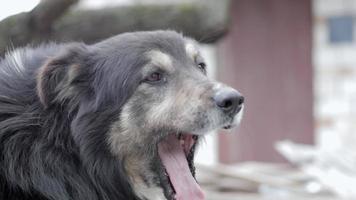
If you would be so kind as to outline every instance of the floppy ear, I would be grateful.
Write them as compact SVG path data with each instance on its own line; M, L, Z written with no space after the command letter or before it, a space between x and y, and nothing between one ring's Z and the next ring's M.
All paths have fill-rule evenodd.
M64 51L57 56L46 61L46 63L38 69L37 78L37 93L40 101L43 105L46 108L57 101L61 103L71 97L73 93L74 86L73 84L76 80L81 74L81 69L84 64L82 61L85 55L86 49L84 45L75 45L68 47L66 47Z

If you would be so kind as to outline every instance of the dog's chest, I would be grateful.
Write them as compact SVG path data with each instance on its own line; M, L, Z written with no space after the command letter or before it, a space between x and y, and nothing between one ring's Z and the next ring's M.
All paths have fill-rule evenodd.
M145 199L150 200L167 200L164 195L163 190L162 188L156 187L150 187L150 188L145 185L138 185L140 186L135 186L135 191L138 196Z

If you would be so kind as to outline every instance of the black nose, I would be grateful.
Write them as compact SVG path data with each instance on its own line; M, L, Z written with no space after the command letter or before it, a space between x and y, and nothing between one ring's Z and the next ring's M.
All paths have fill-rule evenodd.
M217 92L213 99L218 107L226 113L229 114L233 115L239 112L241 109L244 102L244 98L238 91L230 89L224 89Z

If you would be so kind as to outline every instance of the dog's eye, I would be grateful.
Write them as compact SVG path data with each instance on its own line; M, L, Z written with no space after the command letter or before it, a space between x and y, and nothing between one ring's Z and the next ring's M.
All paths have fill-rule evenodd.
M163 80L163 76L162 74L158 72L155 72L151 74L145 79L147 82L158 82L162 80Z
M198 63L199 70L200 69L204 72L206 72L206 64L203 62L202 62Z

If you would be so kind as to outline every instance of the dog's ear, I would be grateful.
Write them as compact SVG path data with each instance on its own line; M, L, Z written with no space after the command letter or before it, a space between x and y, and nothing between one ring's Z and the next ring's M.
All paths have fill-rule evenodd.
M46 109L52 104L56 102L64 103L62 101L69 99L73 95L74 85L75 82L78 82L78 78L82 76L82 72L85 64L83 62L85 56L87 52L86 46L77 44L75 45L64 48L66 49L53 58L49 58L44 65L39 68L37 75L37 93L40 101Z

